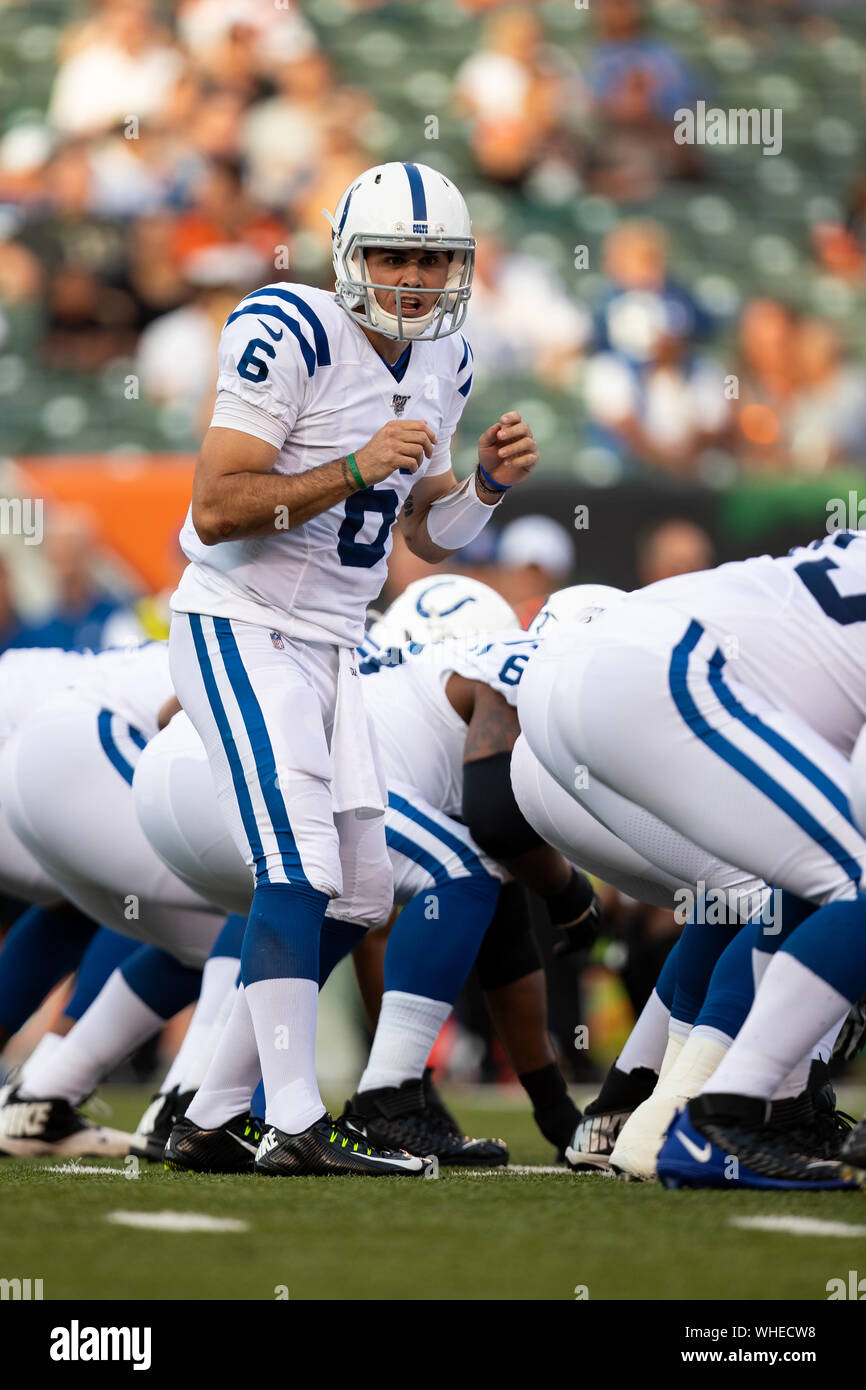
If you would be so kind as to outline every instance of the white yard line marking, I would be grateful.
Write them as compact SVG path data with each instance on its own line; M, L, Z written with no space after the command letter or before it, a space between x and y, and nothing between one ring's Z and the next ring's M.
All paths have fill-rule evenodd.
M247 1222L229 1218L220 1218L198 1213L167 1211L153 1212L116 1211L111 1213L105 1218L109 1223L141 1229L182 1233L199 1232L238 1233L247 1231L250 1227Z
M119 1168L108 1166L82 1165L72 1161L63 1165L46 1166L43 1171L59 1173L68 1175L73 1174L104 1174L128 1176L129 1170L125 1168Z
M759 1230L773 1232L780 1232L804 1236L823 1236L853 1238L866 1238L866 1225L857 1225L805 1217L774 1215L732 1218L730 1224L743 1229Z
M487 1168L477 1169L465 1169L455 1168L453 1171L462 1173L467 1176L521 1175L534 1174L551 1174L562 1175L571 1173L568 1168L556 1165L530 1165L510 1164L506 1167Z

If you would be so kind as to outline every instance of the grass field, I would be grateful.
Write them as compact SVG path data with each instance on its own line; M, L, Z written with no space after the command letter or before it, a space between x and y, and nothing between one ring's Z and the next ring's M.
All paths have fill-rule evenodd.
M586 1286L589 1299L826 1299L826 1282L858 1267L866 1275L866 1206L860 1193L667 1192L655 1185L635 1185L559 1172L472 1174L443 1170L439 1182L282 1180L171 1174L143 1163L138 1178L126 1178L122 1159L80 1161L99 1172L63 1172L64 1160L6 1161L0 1165L0 1277L43 1278L44 1299L273 1299L279 1295L293 1299L575 1299L575 1286ZM550 1165L552 1157L523 1104L505 1105L473 1095L450 1096L468 1132L506 1138L514 1165ZM244 1222L241 1232L181 1233L121 1227L107 1221L112 1212L196 1214ZM864 1234L846 1238L738 1229L731 1219L766 1214L807 1217L862 1226ZM133 1127L147 1101L146 1092L108 1088L113 1125ZM861 1113L863 1093L840 1096L840 1103Z

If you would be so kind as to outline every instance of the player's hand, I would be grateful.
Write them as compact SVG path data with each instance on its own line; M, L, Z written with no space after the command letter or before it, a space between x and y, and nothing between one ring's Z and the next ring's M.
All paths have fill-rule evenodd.
M567 924L557 924L557 933L553 950L555 956L560 957L589 951L600 933L603 923L602 906L597 894L588 910L575 922Z
M527 478L538 461L538 448L529 426L516 410L504 414L480 436L478 448L479 463L493 480L503 486L512 486Z
M404 469L411 473L415 472L425 458L431 458L437 438L424 420L394 420L389 422L364 446L354 453L360 473L368 485L381 481L397 469Z

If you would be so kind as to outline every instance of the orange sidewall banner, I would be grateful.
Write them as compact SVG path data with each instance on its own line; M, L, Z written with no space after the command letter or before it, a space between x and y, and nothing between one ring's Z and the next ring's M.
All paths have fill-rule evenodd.
M140 576L144 587L151 592L174 587L186 563L177 539L189 505L195 457L184 454L118 456L114 455L32 456L15 459L22 476L22 488L30 495L44 498L46 510L55 502L90 509L102 543L125 561Z

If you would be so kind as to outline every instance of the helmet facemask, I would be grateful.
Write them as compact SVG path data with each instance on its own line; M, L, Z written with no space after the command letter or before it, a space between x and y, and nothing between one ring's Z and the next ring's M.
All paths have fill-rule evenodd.
M466 319L474 269L475 241L472 237L443 239L421 235L404 237L355 234L347 245L342 264L350 274L349 279L338 279L336 287L337 299L356 322L384 336L398 340L433 339L458 331ZM411 246L451 252L449 269L445 284L441 289L433 290L416 287L381 284L370 279L366 263L366 253L370 248L404 250ZM402 300L409 297L432 300L429 310L422 315L407 318L402 311ZM376 290L395 295L395 313L388 313L376 298Z

